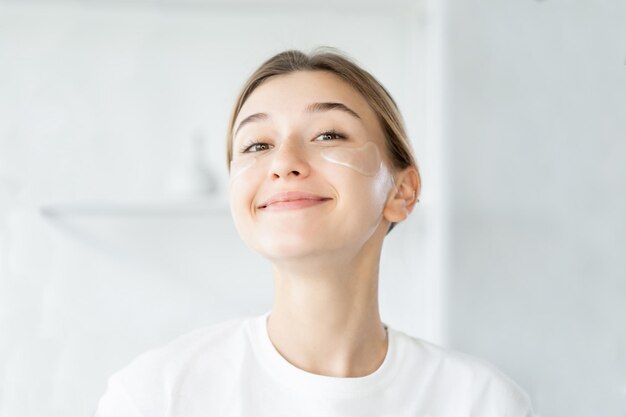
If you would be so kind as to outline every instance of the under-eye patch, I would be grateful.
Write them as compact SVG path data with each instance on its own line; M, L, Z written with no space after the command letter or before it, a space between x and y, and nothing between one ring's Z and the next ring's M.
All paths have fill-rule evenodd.
M230 180L232 181L240 175L251 167L256 163L257 159L256 157L249 157L245 158L234 159L230 161Z
M378 148L373 142L369 142L359 147L338 147L321 149L320 154L327 161L347 167L367 176L375 176L380 170L382 162Z

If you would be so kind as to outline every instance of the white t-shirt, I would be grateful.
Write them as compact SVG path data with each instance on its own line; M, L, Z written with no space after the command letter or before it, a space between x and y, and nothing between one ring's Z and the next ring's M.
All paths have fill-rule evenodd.
M224 417L239 416L254 417L311 416L319 417L380 416L461 417L528 417L533 415L529 398L517 385L488 363L464 354L446 350L388 327L388 351L380 368L367 376L346 378L322 376L299 369L282 357L272 344L267 332L267 313L259 316L231 320L194 331L179 337L163 347L143 353L126 367L109 378L107 390L99 402L95 417Z

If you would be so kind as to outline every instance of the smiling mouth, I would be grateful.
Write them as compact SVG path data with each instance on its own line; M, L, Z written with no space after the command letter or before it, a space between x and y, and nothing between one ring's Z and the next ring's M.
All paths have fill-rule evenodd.
M259 205L257 209L266 209L273 206L289 206L290 204L295 205L313 205L330 199L329 197L316 194L318 193L301 190L285 190L273 194Z
M310 207L319 205L326 202L331 200L331 198L311 199L305 198L303 199L296 199L284 201L279 201L264 205L258 208L269 211L277 211L297 209Z

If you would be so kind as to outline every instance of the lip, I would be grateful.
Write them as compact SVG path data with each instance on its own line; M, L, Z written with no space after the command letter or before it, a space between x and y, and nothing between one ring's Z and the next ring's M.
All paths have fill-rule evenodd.
M311 193L300 191L288 191L284 192L280 192L273 195L256 208L273 210L271 209L286 208L284 209L293 208L301 208L319 204L331 199L331 198L318 195Z

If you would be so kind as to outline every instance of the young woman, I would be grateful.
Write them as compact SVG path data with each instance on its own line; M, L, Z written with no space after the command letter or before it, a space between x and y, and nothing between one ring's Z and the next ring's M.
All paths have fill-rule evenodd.
M231 212L237 229L246 244L273 264L275 296L271 311L259 316L236 319L194 331L160 348L145 353L113 376L95 414L99 417L318 416L531 417L531 404L521 389L489 364L459 353L449 351L390 328L381 321L378 306L378 279L381 250L385 235L412 212L420 192L420 177L398 108L389 94L369 73L333 50L322 50L308 55L292 49L270 58L250 77L238 98L227 130Z

